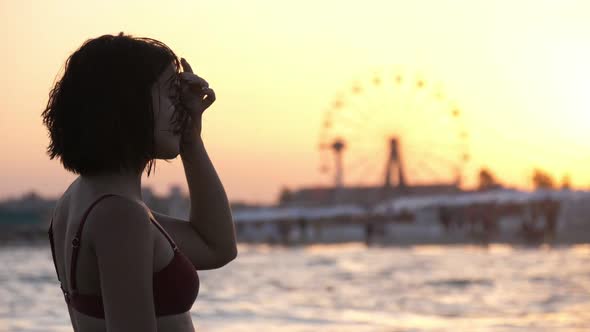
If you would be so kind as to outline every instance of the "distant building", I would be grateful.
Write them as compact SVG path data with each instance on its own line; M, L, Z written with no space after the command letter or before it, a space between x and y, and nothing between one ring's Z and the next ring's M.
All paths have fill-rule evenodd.
M170 188L170 192L168 198L167 196L168 215L177 218L188 220L190 212L190 198L186 195L184 195L182 191L180 186L175 185Z
M404 188L391 188L387 189L381 186L377 187L343 187L339 188L331 187L326 187L304 188L290 192L288 196L284 194L279 204L282 206L321 206L339 204L348 204L371 205L384 200L394 198L397 196L414 196L440 194L450 194L463 192L455 185L442 184L438 185L408 186Z
M50 221L54 211L57 200L57 198L46 199L42 197L35 192L30 192L18 197L10 198L0 202L0 242L9 239L27 238L31 236L45 238L48 230ZM180 219L188 220L190 212L190 196L182 192L182 187L178 185L172 185L167 196L161 196L156 194L151 187L146 186L141 188L142 197L145 204L152 210ZM233 209L257 208L259 205L251 205L244 203L230 203Z
M167 198L156 195L151 187L142 187L142 197L145 204L151 209L157 212L168 214L168 205Z
M45 199L34 192L30 192L18 198L15 198L0 202L0 239L9 238L14 236L14 234L41 233L46 232L49 226L56 200L49 199Z

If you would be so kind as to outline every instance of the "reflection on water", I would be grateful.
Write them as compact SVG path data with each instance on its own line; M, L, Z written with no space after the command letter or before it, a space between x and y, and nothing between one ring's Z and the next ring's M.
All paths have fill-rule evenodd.
M259 245L240 246L238 259L220 270L200 271L201 291L191 313L198 331L401 331L590 331L590 245L554 248L515 248L503 245L492 245L486 248L470 246L365 247L359 244L344 244L288 248ZM67 310L58 286L49 247L20 247L0 248L0 284L0 331L71 331Z

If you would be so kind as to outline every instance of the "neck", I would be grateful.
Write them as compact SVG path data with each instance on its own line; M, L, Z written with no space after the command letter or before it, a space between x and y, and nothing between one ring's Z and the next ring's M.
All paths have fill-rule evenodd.
M106 173L108 174L92 175L80 175L76 181L81 185L90 187L94 191L98 193L112 193L127 196L139 200L143 200L141 192L141 173Z

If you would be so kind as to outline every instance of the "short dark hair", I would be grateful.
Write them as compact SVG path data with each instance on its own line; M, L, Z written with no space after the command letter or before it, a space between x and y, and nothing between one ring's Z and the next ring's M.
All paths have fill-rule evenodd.
M80 48L70 55L66 61L63 76L54 85L49 94L49 99L42 115L44 125L48 128L50 140L47 150L51 160L58 156L65 169L77 174L88 175L129 170L142 173L148 165L148 178L155 161L154 114L152 104L151 88L163 71L172 63L180 74L180 62L172 50L163 43L155 39L121 34L115 35L105 35L85 41ZM172 122L175 124L173 131L178 134L183 131L188 122L188 113L181 107L176 107Z

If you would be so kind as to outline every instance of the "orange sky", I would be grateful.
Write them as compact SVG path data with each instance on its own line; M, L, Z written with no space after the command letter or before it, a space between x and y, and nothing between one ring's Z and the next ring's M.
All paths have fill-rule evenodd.
M584 1L387 1L251 1L170 1L165 3L152 1L99 1L83 4L79 1L21 1L0 1L0 34L3 45L0 88L0 153L0 199L35 189L43 195L59 195L76 176L65 171L57 160L50 161L45 151L48 141L40 116L52 83L68 55L85 40L102 34L123 32L159 39L190 61L195 71L207 79L217 94L217 101L204 115L203 139L231 200L268 203L274 202L282 184L294 188L315 184L329 185L333 178L319 172L318 136L323 115L338 94L348 90L356 80L370 77L372 73L399 70L415 73L444 88L445 96L464 111L463 123L468 127L471 159L464 172L467 187L474 184L477 169L483 165L490 167L500 179L525 188L530 187L529 176L533 167L542 167L558 178L569 172L574 185L588 187L590 180L590 100L590 5ZM172 163L158 162L156 175L143 182L164 194L172 182L186 187L181 162L179 158ZM423 135L445 139L446 133L429 131Z

